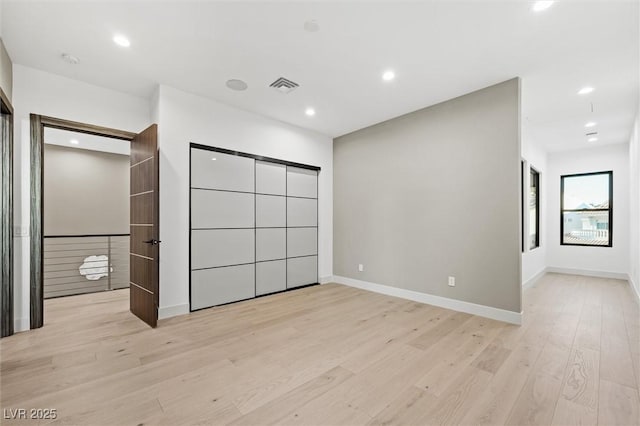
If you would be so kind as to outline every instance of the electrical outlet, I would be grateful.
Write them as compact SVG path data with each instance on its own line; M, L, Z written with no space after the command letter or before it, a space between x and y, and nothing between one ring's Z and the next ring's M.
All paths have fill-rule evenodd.
M363 272L364 271L364 267L363 264L358 264L358 270L359 272Z
M455 277L451 276L449 276L448 279L448 285L452 287L456 286L455 285Z

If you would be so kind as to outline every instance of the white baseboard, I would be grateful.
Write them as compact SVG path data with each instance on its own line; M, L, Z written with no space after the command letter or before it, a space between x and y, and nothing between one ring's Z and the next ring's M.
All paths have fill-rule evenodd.
M14 321L14 333L31 330L30 329L30 318L26 317L24 318L15 318Z
M331 276L327 276L323 277L320 277L319 279L319 283L322 284L326 284L334 281L333 278L335 277Z
M532 286L541 278L547 273L547 268L544 268L532 277L522 283L522 289L526 289Z
M492 307L457 300L399 288L358 280L340 276L333 276L333 281L337 283L365 290L414 301L466 313L480 316L505 322L518 325L522 324L522 313L514 312Z
M573 275L588 276L602 278L618 279L623 280L628 280L629 276L625 273L621 273L604 271L598 271L577 269L567 268L551 267L547 267L545 272L556 273Z
M158 318L159 320L168 318L189 313L189 304L181 304L177 305L163 307L158 308Z

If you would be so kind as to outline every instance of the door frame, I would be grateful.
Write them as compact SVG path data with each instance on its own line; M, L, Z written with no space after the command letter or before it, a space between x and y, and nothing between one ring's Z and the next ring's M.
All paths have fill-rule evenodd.
M2 271L0 279L0 291L2 295L2 303L0 309L1 324L0 337L5 337L14 334L14 314L13 303L14 284L13 248L14 244L13 231L14 210L13 205L13 108L8 97L0 87L0 111L3 117L1 119L7 121L7 128L2 127L2 145L0 149L2 153L2 168L3 176L2 180L1 197L2 210L1 215L1 224L3 228L1 245L2 259Z
M44 131L46 127L106 137L123 140L132 141L136 134L131 132L35 114L30 114L30 248L30 329L42 328L44 322L43 313L44 304L43 279L43 246L44 242L43 225L43 217L44 207L43 203Z

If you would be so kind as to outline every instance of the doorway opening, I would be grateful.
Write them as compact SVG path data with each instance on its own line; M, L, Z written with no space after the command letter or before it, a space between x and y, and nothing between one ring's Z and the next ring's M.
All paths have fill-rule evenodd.
M130 141L123 140L52 128L44 128L43 192L43 297L46 299L129 288L129 207Z
M83 294L100 290L104 283L114 289L115 250L128 254L128 282L130 311L153 328L157 325L159 298L159 164L157 137L157 125L153 124L139 134L35 114L30 115L31 134L30 237L30 329L41 328L44 324L44 296L58 297L82 287ZM45 220L46 201L44 197L43 188L46 179L44 163L47 152L53 156L66 150L61 167L65 167L64 158L78 157L79 151L68 151L60 146L81 145L83 139L86 147L99 143L99 139L90 139L87 135L130 142L127 226L128 232L118 233L108 230L97 234L89 233L79 225L87 219L82 213L93 197L104 197L105 193L98 193L95 181L93 187L77 189L83 199L76 201L75 219L70 223L64 218L53 215ZM126 263L119 254L119 281L115 286L121 286ZM106 277L100 285L90 286L84 281L65 281L68 277L77 280L79 275L88 281L98 281ZM92 254L82 250L81 244L93 245L99 254ZM50 282L60 287L45 290L45 271ZM106 240L61 240L65 238L106 238ZM74 172L67 179L68 186L75 187ZM65 265L57 260L57 257L69 259L72 266ZM120 237L129 237L128 249L122 240L116 241ZM45 139L54 142L57 134L62 142L45 144ZM63 184L59 192L65 194L68 188ZM53 181L57 182L58 177L52 177ZM85 166L81 160L77 165ZM94 222L95 229L100 229Z

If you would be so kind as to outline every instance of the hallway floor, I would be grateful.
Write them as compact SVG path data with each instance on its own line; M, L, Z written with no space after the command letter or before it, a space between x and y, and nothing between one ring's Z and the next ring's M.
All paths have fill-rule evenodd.
M56 424L109 425L248 424L356 425L361 424L562 424L639 424L640 320L638 305L628 284L623 281L556 274L548 274L524 292L524 323L521 327L334 284L322 285L220 307L162 321L152 330L128 312L128 290L47 300L45 304L45 327L0 340L3 424L35 424L39 422L7 419L11 409L56 409Z

